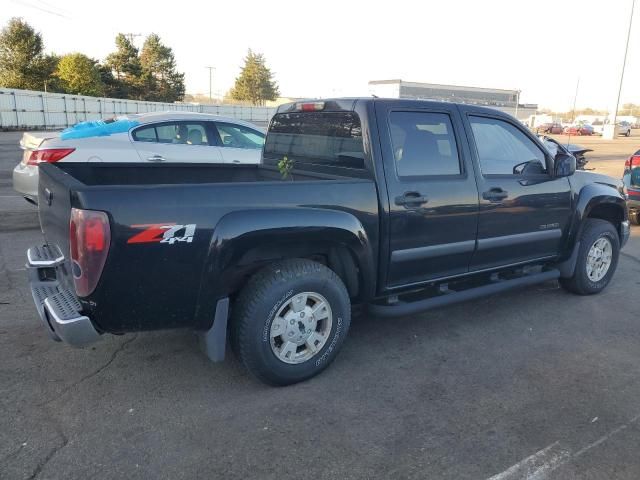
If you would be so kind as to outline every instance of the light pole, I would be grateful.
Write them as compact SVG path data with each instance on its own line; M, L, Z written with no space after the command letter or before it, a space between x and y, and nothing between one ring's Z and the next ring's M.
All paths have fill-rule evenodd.
M208 69L209 69L209 98L211 104L212 102L212 71L215 70L215 67L210 66L204 67Z
M624 56L620 79L618 94L616 103L614 116L613 121L614 137L615 139L615 129L617 122L618 109L620 100L621 92L626 64L627 55L632 24L634 10L635 4L635 0L631 0L631 10L629 20L629 24L627 36Z

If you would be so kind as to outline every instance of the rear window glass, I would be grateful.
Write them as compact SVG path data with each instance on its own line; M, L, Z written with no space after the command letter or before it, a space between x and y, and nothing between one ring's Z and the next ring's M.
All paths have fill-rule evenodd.
M276 115L273 119L267 136L263 155L264 163L273 165L285 157L294 161L296 166L313 165L319 165L343 167L355 169L364 169L364 155L361 122L358 115L353 112L307 112L303 113L285 113Z

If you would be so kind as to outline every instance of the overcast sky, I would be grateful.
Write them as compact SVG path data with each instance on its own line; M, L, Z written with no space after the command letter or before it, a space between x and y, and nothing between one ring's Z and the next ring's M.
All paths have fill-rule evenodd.
M185 72L187 93L208 93L208 65L215 66L213 94L221 95L233 85L248 47L265 55L284 96L321 96L368 95L368 80L401 78L408 81L522 89L521 101L561 110L570 110L578 77L580 81L577 106L603 108L615 103L632 0L510 0L398 0L382 2L351 0L281 1L247 0L234 2L147 0L112 0L105 2L70 0L3 0L0 19L3 25L13 16L22 17L43 34L47 50L61 54L78 51L101 60L112 50L117 32L156 33L174 50L179 70ZM631 37L621 104L627 101L640 103L640 31L638 5ZM141 47L142 36L134 40Z

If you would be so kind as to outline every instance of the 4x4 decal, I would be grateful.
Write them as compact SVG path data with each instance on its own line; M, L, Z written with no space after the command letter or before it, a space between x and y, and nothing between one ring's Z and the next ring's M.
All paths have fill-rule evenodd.
M141 228L145 229L130 238L127 241L128 244L146 243L167 243L172 245L179 242L192 243L197 224L178 225L174 223L162 223L160 224L151 224L131 225L132 228Z

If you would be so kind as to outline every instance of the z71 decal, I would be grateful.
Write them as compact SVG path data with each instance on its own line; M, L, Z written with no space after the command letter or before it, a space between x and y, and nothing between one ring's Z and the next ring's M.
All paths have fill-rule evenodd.
M131 228L143 228L143 230L127 240L127 244L148 243L167 243L171 245L181 242L192 243L197 224L178 225L174 223L164 223L160 224L152 224L132 225Z

